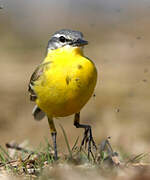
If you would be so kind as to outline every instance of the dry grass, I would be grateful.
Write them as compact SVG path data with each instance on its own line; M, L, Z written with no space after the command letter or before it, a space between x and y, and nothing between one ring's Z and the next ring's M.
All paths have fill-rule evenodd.
M56 161L54 161L53 156L54 154L53 149L46 139L46 145L42 145L41 147L36 150L27 150L23 145L19 145L13 142L13 143L6 144L7 150L0 147L0 169L1 179L38 179L42 180L49 179L80 179L92 179L90 178L107 180L112 179L127 179L131 180L143 178L146 179L150 178L149 170L150 168L150 163L143 163L144 158L147 158L148 154L141 154L131 157L123 158L121 154L114 152L110 144L109 139L103 140L97 150L93 150L94 159L91 155L89 160L86 151L83 147L80 152L77 141L71 149L66 134L63 134L68 148L69 154L59 152L59 159Z

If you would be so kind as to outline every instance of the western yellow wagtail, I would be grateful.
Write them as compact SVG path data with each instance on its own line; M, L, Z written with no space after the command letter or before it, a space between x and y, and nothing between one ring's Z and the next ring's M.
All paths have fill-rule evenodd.
M53 34L51 38L48 42L47 51L47 55L43 62L37 67L31 77L29 85L30 99L31 101L35 101L36 104L33 110L33 115L36 120L41 120L45 115L47 116L54 147L54 160L58 159L57 151L56 136L57 133L55 127L53 120L54 117L62 117L70 115L75 114L74 119L74 125L78 128L84 128L85 130L83 139L81 144L81 148L85 143L85 146L88 142L88 158L91 152L91 145L96 148L96 146L92 136L91 125L80 124L80 111L87 102L92 95L96 84L97 78L97 71L95 66L93 62L83 54L83 46L89 43L83 39L83 35L82 32L64 29Z

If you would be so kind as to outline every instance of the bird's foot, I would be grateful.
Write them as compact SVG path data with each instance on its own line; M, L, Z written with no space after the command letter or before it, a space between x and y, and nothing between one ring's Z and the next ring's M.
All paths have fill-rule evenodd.
M92 135L92 133L91 126L87 125L87 127L85 129L84 135L83 139L81 143L80 149L80 151L85 144L85 150L88 145L88 160L90 157L90 153L92 155L93 159L95 159L93 153L91 149L92 149L92 146L96 151L97 149L97 147Z

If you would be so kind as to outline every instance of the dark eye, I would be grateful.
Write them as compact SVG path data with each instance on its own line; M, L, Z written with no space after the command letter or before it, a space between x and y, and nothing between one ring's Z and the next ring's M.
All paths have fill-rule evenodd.
M64 43L65 41L66 43L66 40L64 36L60 36L59 38L60 42Z

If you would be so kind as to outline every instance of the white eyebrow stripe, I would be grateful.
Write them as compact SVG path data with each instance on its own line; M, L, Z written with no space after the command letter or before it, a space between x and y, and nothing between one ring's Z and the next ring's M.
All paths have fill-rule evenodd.
M52 36L55 37L59 38L59 37L64 35L61 34L56 34Z

